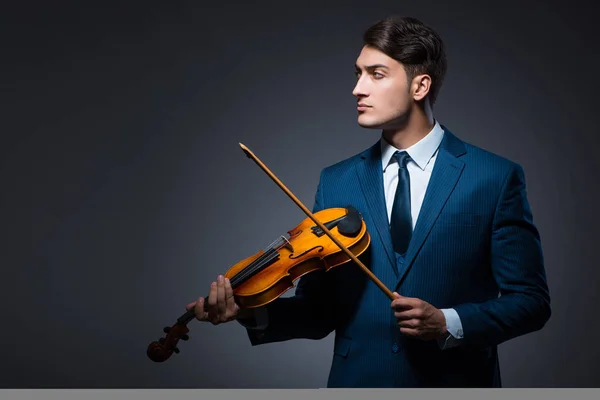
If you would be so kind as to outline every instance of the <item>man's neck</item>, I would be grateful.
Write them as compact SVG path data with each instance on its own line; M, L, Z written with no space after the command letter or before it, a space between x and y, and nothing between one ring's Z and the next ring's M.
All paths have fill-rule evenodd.
M402 126L396 129L384 129L382 133L385 140L398 149L406 149L413 145L425 137L433 129L435 122L431 109L428 106L426 109L416 108Z

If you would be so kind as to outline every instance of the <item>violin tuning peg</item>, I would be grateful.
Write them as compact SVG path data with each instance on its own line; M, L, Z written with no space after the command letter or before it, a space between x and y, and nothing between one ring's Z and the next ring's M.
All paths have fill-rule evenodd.
M169 326L163 328L163 330L164 333L169 333L169 332L171 328L172 327L167 327Z
M173 347L173 352L177 354L181 351L176 347L174 349Z
M182 336L181 334L181 340L187 341L188 339L189 341L189 336L187 334L183 334Z

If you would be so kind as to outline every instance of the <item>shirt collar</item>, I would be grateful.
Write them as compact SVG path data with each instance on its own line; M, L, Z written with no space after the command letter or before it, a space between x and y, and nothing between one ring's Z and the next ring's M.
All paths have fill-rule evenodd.
M433 129L428 134L415 144L406 149L397 149L386 141L382 136L380 140L382 159L382 167L384 171L389 164L395 152L399 150L406 150L411 158L417 165L420 169L424 170L430 160L438 148L442 140L444 133L443 129L436 119Z

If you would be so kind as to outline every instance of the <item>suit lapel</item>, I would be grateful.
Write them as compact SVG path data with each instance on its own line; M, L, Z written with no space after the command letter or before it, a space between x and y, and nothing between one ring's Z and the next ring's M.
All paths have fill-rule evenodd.
M372 219L381 241L396 275L398 275L395 256L389 230L389 225L383 187L383 174L381 162L381 151L380 144L378 141L376 144L362 154L363 160L357 166L357 173L370 213Z
M464 162L456 157L465 153L465 148L463 143L444 127L442 126L445 132L435 163L413 234L403 263L399 272L398 282L392 291L397 289L406 274L412 266L417 255L430 232L436 220L444 205L454 189L464 167Z

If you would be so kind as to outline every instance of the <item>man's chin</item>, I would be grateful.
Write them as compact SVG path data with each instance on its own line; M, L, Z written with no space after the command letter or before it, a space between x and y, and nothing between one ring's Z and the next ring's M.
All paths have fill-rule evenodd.
M379 123L371 121L364 121L359 118L357 122L359 123L357 124L363 128L370 129L381 129L382 126L381 123Z

